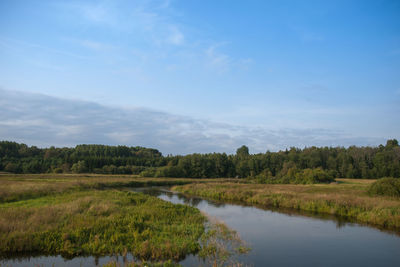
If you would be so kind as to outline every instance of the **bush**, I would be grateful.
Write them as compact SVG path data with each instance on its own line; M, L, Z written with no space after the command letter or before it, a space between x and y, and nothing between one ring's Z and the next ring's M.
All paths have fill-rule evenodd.
M396 197L400 197L400 179L396 178L392 178L386 177L387 178L382 178L371 184L368 189L368 193L371 195L378 195Z
M321 168L316 168L314 169L306 169L296 175L296 183L312 184L319 183L327 183L332 182L335 180L334 179L329 173L325 171Z
M55 173L63 173L63 169L61 168L56 168L52 171Z
M78 162L73 164L71 168L71 171L75 173L84 173L88 171L88 169L86 165L86 163L83 159L82 161L78 161Z
M9 164L8 162L4 169L4 171L9 172L16 173L20 172L20 166L17 164L9 162Z
M184 172L182 168L178 166L166 166L164 167L159 167L156 172L155 177L176 177L174 178L180 177L184 177Z
M156 175L156 173L157 169L155 168L146 168L148 169L141 171L143 172L140 172L139 176L144 177L155 177Z
M288 167L276 177L273 177L271 171L267 170L263 172L260 175L247 179L251 182L261 183L268 184L306 184L329 183L335 181L333 173L322 169L322 168L307 169L301 170L294 167Z

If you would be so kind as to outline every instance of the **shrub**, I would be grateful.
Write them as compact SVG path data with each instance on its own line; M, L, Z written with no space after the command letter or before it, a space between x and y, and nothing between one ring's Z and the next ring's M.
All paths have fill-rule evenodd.
M139 176L144 177L155 177L156 175L156 173L157 169L155 168L148 168L146 169L141 172L140 172Z
M382 178L371 184L368 189L368 193L371 195L379 195L395 197L400 197L400 179L396 178L392 178L386 177L387 178Z
M317 168L313 169L306 169L296 175L296 183L314 184L317 183L326 183L333 182L334 178L321 168Z
M86 165L86 163L83 159L82 161L78 161L78 162L73 164L71 168L71 171L75 173L83 173L88 171L88 169Z
M167 166L163 167L159 167L156 172L155 177L184 177L184 172L182 168L178 166Z
M274 184L310 184L325 183L329 183L334 181L334 175L330 172L326 171L319 167L320 168L309 169L309 168L302 170L298 169L295 167L288 167L276 177L272 177L272 173L268 170L253 178L250 178L249 181L253 181L257 183Z
M17 173L20 171L20 166L17 164L9 162L9 164L8 162L4 169L4 171L8 172Z
M52 171L55 173L63 173L63 169L61 168L56 168Z

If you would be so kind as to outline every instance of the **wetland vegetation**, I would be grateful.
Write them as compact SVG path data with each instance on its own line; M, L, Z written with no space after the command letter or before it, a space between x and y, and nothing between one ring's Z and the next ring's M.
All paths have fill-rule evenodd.
M380 184L380 181L356 179L337 179L337 183L325 184L301 185L263 184L248 184L227 182L225 183L190 184L179 186L175 186L171 189L190 195L194 195L224 201L240 202L252 205L259 205L267 207L284 208L336 215L347 217L359 222L399 231L400 229L400 199L397 197L377 195L370 196L371 188L375 188L376 183Z
M198 240L204 231L205 217L196 209L182 205L174 205L150 196L112 189L111 186L131 186L133 180L123 183L119 180L107 183L97 178L73 177L70 181L64 177L55 177L53 181L47 177L8 177L1 176L1 184L2 200L0 206L0 250L2 254L21 252L43 253L48 254L61 254L68 256L88 254L95 255L131 253L141 260L163 260L167 259L178 260L188 254L197 252L200 248ZM146 180L141 183L136 181L136 185L161 184L169 185L170 181L156 181ZM107 190L100 190L105 184Z

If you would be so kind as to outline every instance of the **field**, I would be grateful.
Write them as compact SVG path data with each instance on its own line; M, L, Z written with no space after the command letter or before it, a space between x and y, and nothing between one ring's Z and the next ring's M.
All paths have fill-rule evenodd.
M254 205L269 207L291 209L342 216L347 217L356 222L363 223L382 228L400 231L400 199L391 197L373 196L368 195L367 190L369 185L376 180L352 179L337 179L337 183L325 184L302 185L276 184L249 184L226 182L222 183L190 184L178 186L174 186L173 190L181 192L185 194L198 196L223 201L239 202Z

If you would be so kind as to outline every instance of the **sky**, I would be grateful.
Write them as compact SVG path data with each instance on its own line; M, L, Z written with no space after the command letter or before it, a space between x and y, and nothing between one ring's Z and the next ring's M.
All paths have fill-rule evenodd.
M73 146L84 143L154 147L166 154L177 154L219 152L234 153L236 148L244 144L249 146L251 153L281 150L289 147L322 146L379 145L392 138L400 138L400 1L254 1L209 0L118 1L43 1L0 0L0 140L10 140L44 147L53 146Z

